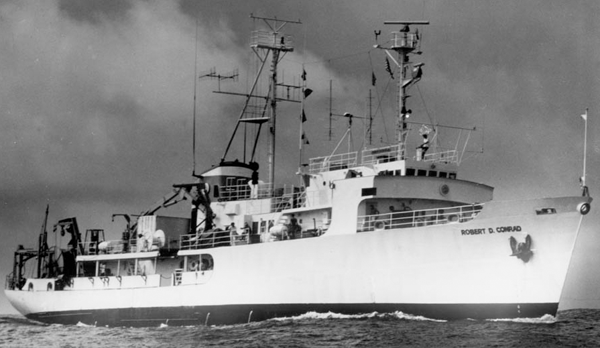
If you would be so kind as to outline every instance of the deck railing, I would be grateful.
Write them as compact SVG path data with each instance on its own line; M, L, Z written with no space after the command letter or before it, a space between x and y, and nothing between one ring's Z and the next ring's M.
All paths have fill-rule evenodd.
M429 162L433 162L438 163L442 162L447 163L452 163L459 164L459 156L457 150L445 150L432 153L426 153L422 161Z
M110 254L121 253L126 252L126 242L122 240L107 240L105 241L93 242L89 242L81 243L84 248L84 255ZM100 247L102 243L102 248Z
M309 173L313 174L317 174L324 171L330 171L344 169L356 166L357 164L358 152L351 152L349 153L338 154L334 155L321 157L311 158L309 162Z
M383 214L358 216L357 231L362 232L389 229L417 227L453 223L462 223L474 219L483 208L483 204L470 205L447 207L431 209L392 212Z
M403 144L398 144L396 145L389 146L378 148L370 149L366 149L362 151L362 165L369 165L390 162L398 160L404 158L404 152L405 148Z
M249 185L232 185L220 187L218 201L246 201L247 206L245 212L248 214L255 214L271 212L279 212L285 209L304 207L308 199L315 201L313 197L309 197L298 187L291 185L286 185L280 188L273 189L271 184L266 183L262 183L252 187ZM257 202L256 200L266 199L264 198L272 198L267 202Z
M362 151L360 161L358 161L358 152L354 152L322 157L310 158L308 170L310 174L317 174L322 172L353 168L360 166L371 166L384 163L397 161L405 159L407 155L406 148L401 144L372 149L366 149ZM427 153L422 157L421 150L417 151L412 159L419 161L438 163L447 163L460 164L459 151L455 150L440 149L439 151Z
M189 250L229 246L241 244L247 244L248 235L233 235L228 231L216 230L218 231L211 231L195 234L180 235L180 250Z

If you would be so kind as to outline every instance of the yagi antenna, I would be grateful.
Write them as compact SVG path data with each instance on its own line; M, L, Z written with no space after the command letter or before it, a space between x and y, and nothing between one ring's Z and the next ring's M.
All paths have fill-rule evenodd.
M217 81L218 79L218 89L220 92L220 84L222 80L226 80L230 79L237 83L238 80L239 72L237 68L230 72L225 74L220 74L216 72L216 68L212 67L209 71L202 72L199 78L209 78L212 80L216 79Z

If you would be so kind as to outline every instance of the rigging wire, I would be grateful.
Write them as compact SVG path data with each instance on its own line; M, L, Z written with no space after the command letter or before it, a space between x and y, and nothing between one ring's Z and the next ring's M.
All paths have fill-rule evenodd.
M379 114L381 117L385 131L384 133L386 138L386 142L389 144L390 143L389 136L387 130L388 128L386 124L386 119L383 114L382 105L383 101L381 100L383 99L378 92L378 88L375 88L375 92L377 101L377 104L375 112L375 118ZM390 79L387 79L387 83L384 88L383 94L384 96L387 92L389 88L391 81ZM369 53L369 60L371 67L371 71L373 72L374 70L372 60L370 54L371 50L367 53Z
M439 147L439 141L438 141L436 125L433 120L429 111L428 110L426 103L418 84L416 84L417 90L426 113L428 117L429 123L433 126L433 130L436 135L433 140L435 141L435 142L434 146Z

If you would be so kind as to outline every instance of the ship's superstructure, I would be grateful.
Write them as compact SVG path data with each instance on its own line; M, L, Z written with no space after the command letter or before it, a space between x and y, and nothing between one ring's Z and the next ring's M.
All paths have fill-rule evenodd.
M236 126L251 125L260 130L266 123L269 140L268 182L259 179L259 167L254 158L255 140L248 160L226 160L231 140L220 163L196 176L193 183L173 185L173 191L138 217L121 214L128 223L120 240L106 240L102 229L89 229L82 235L75 217L61 220L53 226L56 232L70 237L66 250L48 247L45 223L36 249L19 248L15 253L13 272L7 277L6 294L13 306L27 317L44 322L69 324L82 323L117 326L200 325L241 323L314 311L354 313L399 311L441 319L531 317L556 313L572 252L584 215L589 212L591 197L581 196L495 202L492 187L459 179L458 168L471 130L448 127L458 133L455 148L440 148L437 141L445 127L409 122L408 89L421 79L423 64L410 62L409 55L420 49L419 33L410 29L428 22L385 22L401 28L393 32L388 46L378 45L398 69L397 140L392 145L313 158L299 170L303 185L274 187L276 113L278 97L277 64L284 54L293 50L291 38L280 32L286 21L255 17L269 24L270 32L256 31L250 44L264 66L270 61L270 88L261 112L251 112L248 101L256 97L253 84ZM185 199L193 203L190 218L156 216L159 209ZM34 276L25 276L25 264L36 262ZM302 94L306 96L306 86L300 86Z

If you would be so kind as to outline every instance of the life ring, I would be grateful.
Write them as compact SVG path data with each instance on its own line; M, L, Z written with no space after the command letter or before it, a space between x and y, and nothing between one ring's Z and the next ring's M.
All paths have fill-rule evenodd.
M188 267L188 270L191 271L198 271L199 269L199 262L195 261L192 261Z
M589 213L591 209L591 207L589 203L585 202L578 204L577 208L580 213L580 214L585 215Z
M459 222L460 218L458 214L451 214L449 215L448 216L448 222L453 223Z
M376 221L374 226L375 230L384 230L386 227L386 223L383 221Z

